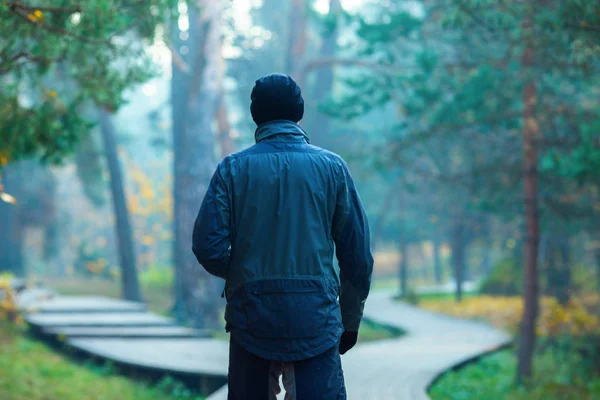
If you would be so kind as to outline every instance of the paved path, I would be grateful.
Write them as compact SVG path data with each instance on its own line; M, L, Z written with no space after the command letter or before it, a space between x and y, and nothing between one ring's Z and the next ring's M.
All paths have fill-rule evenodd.
M124 364L157 370L190 374L203 379L212 379L214 383L226 381L228 345L224 341L200 337L202 333L175 326L173 320L147 312L141 304L97 297L92 298L49 296L42 291L36 293L23 291L31 312L26 316L27 321L43 335L66 337L67 344L87 353ZM445 371L483 353L491 351L510 342L508 335L485 324L439 315L393 300L391 292L375 292L368 298L364 316L375 321L404 329L409 333L400 338L360 344L342 357L349 400L425 400L427 388L435 378ZM206 400L224 400L227 396L227 388L223 387Z
M367 343L358 345L342 357L349 400L423 400L428 399L426 392L433 380L449 368L509 343L511 339L508 335L485 324L439 315L393 300L391 293L374 292L368 299L365 309L365 316L375 321L402 328L409 333L400 338ZM206 400L226 400L227 390L225 386Z

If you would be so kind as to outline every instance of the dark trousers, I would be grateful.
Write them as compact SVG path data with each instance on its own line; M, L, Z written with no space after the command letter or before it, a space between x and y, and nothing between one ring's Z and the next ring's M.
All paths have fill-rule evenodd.
M232 338L230 344L228 387L228 400L270 400L275 398L279 381L279 375L283 374L283 383L287 391L286 399L301 400L346 400L346 392L338 345L320 355L310 359L288 363L282 363L261 358L247 351Z

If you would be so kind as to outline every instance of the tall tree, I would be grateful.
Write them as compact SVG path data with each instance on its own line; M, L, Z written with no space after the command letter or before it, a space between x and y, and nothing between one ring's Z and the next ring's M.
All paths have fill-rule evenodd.
M213 122L216 115L220 96L221 66L221 19L222 3L216 0L198 4L190 4L188 8L189 30L188 38L174 57L181 56L183 45L186 49L183 60L189 60L189 69L187 74L175 65L172 86L173 116L174 120L174 157L175 179L174 193L175 209L174 218L175 241L174 245L175 259L175 313L179 320L189 321L199 327L216 327L220 320L220 310L218 304L220 283L216 278L212 277L199 266L190 249L193 223L215 168L215 133L213 129Z
M331 117L320 110L320 107L331 94L334 82L334 71L330 64L316 70L316 78L311 91L309 92L311 95L308 104L308 118L306 122L306 127L309 134L314 132L315 143L324 147L330 148L334 147L332 138L329 133ZM342 8L340 0L330 0L328 13L325 19L325 23L322 28L323 32L321 45L319 50L318 59L322 60L331 59L336 55L337 42L340 32L340 17L342 12ZM306 81L306 75L309 71L304 70L302 80Z
M289 14L289 27L288 46L285 63L285 69L288 74L294 78L301 87L303 87L303 73L302 68L305 58L307 35L306 29L307 27L307 5L306 0L291 0L291 6Z
M118 157L118 152L115 128L112 121L109 113L104 109L98 108L98 115L100 130L103 140L104 147L110 178L110 185L114 212L116 223L115 227L118 244L118 249L121 271L122 287L122 294L123 298L131 301L141 301L142 297L140 289L137 271L133 237L123 180L123 176Z
M535 51L531 36L533 32L532 27L533 22L530 16L526 16L522 29L524 45L522 60L525 76L525 82L523 94L523 138L524 160L524 190L526 229L524 286L524 309L520 335L518 373L517 378L521 381L532 378L532 357L535 349L536 321L539 307L537 262L539 237L537 166L537 150L535 140L539 133L539 129L536 114L537 98L535 77L531 70L534 60Z

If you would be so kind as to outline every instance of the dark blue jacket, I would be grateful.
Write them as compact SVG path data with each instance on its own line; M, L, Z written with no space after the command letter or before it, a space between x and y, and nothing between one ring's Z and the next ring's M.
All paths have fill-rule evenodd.
M237 341L249 351L265 358L290 362L315 356L336 345L343 330L358 331L365 301L369 292L373 264L367 218L346 163L338 155L309 144L308 136L296 123L280 120L261 125L256 132L256 145L224 159L218 166L205 197L194 227L193 250L198 260L209 273L225 279L227 329ZM333 261L335 251L340 267Z

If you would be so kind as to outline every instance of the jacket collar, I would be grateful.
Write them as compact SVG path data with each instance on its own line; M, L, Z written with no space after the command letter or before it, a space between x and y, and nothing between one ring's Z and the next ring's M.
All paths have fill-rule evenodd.
M298 124L288 120L274 120L262 124L255 130L255 139L257 143L274 136L279 135L283 137L288 136L292 136L297 139L304 139L307 143L311 143L308 135Z

